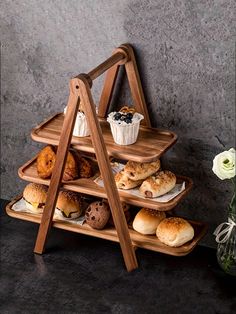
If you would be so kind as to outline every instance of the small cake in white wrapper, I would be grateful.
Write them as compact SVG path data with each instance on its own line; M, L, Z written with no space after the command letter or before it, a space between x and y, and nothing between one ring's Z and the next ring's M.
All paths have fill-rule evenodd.
M115 143L121 145L129 145L134 144L137 140L141 120L144 119L143 115L136 113L132 114L132 119L126 118L123 120L117 119L117 115L121 114L123 119L124 115L120 112L111 112L108 116L107 120L110 124L111 130ZM127 115L129 114L128 112Z
M84 113L80 111L78 111L74 127L73 132L73 136L81 137L85 137L90 135L90 131L88 125L87 120ZM65 115L66 113L67 107L65 107L64 112Z

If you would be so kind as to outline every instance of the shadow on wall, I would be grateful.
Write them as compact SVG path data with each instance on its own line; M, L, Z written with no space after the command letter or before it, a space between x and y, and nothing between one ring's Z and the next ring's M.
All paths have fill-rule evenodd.
M206 14L203 6L185 1L178 1L178 8L171 1L131 1L124 10L125 17L124 28L129 42L134 48L149 112L153 127L165 128L170 129L178 134L179 139L176 145L163 157L163 165L176 172L193 178L195 187L184 203L190 210L185 210L186 216L206 221L215 226L224 219L224 205L228 203L231 194L221 192L229 190L228 182L219 182L212 172L212 161L215 155L221 151L232 147L234 138L233 132L234 118L232 100L226 97L227 92L233 93L233 89L228 92L229 80L233 78L233 74L227 54L229 49L232 53L233 46L230 42L221 48L220 56L223 62L216 62L219 44L214 38L221 39L228 34L227 29L221 34L217 23L221 22L219 13L214 21L210 11ZM224 8L216 8L220 13ZM207 242L212 242L211 234ZM229 21L229 32L231 26Z

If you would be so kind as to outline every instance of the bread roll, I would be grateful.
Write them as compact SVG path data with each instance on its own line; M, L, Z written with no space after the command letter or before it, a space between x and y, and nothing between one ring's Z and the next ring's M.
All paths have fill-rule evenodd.
M174 187L176 183L176 176L170 171L166 170L164 171L160 171L155 174L154 175L149 177L144 181L143 182L139 189L141 195L147 198L154 198L165 194L174 188Z
M157 161L145 163L143 163L132 161L128 161L126 165L124 167L124 169L123 169L128 178L135 181L138 180L143 180L145 179L156 172L160 169L160 160L157 160Z
M115 181L117 188L121 189L125 189L125 190L134 188L138 186L142 183L142 180L140 180L134 181L128 178L124 171L121 171L115 175Z
M63 190L59 192L59 193L56 205L57 210L58 209L60 214L65 218L69 219L78 218L82 213L81 203L81 199L80 194L77 193L72 191L67 191Z
M155 210L144 208L142 208L137 214L134 219L133 224L133 229L140 233L149 235L154 234L156 233L156 229L159 224L166 216L164 212L162 212Z
M165 218L158 226L156 231L156 235L159 239L160 241L169 246L174 247L178 247L193 239L194 235L194 230L190 223L184 219L182 218L175 217L171 217L169 218Z
M48 187L44 185L35 183L29 183L25 188L23 192L23 197L26 203L26 206L31 212L36 213L42 213L44 208L47 196Z

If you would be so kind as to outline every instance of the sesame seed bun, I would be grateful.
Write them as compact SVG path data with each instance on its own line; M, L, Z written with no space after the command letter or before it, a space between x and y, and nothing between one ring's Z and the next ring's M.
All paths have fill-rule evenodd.
M48 187L42 184L30 183L25 188L23 192L23 197L26 203L26 207L31 211L34 213L42 213L44 208L47 196Z
M62 190L59 193L57 202L56 207L59 211L57 211L57 213L59 212L64 218L71 219L79 217L82 214L81 199L79 194L75 192Z
M194 230L190 223L184 219L179 217L171 217L163 220L161 222L158 226L156 231L156 235L159 239L162 242L167 245L174 247L178 247L182 245L191 240L194 236Z

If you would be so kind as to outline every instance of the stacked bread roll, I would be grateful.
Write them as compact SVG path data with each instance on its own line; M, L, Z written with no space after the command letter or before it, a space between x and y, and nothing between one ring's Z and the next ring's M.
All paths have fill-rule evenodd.
M176 178L175 174L168 170L160 171L161 165L159 160L155 160L157 161L146 163L141 163L132 161L128 161L123 170L115 175L115 180L117 188L126 190L135 188L140 185L139 191L141 195L147 198L154 198L165 194L169 192L175 186L176 182Z

